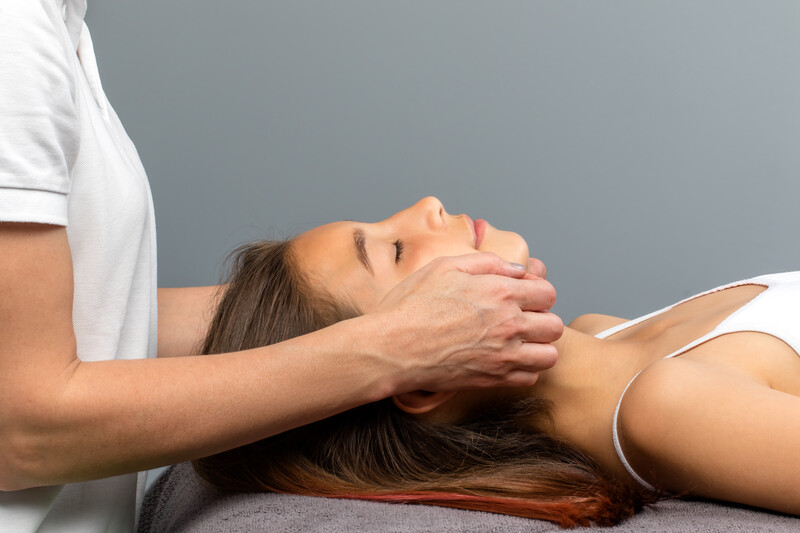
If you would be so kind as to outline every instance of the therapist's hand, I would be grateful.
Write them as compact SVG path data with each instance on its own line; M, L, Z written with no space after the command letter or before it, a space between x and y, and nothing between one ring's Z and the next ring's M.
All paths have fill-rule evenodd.
M544 264L537 260L527 266L536 273L516 268L490 252L457 257L439 258L406 279L386 296L372 315L382 321L383 353L397 366L391 394L416 390L443 391L483 387L529 386L535 383L539 371L552 367L558 358L556 349L551 343L561 336L564 327L560 318L548 311L555 301L556 294L552 285L540 277L545 274Z
M527 269L528 273L543 279L546 278L546 274L547 270L545 264L540 260L536 258L529 258Z

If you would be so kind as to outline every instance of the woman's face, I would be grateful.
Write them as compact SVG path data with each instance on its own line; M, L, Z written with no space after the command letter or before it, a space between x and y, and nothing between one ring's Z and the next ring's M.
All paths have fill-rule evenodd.
M433 197L428 197L383 221L371 224L348 221L337 222L318 227L300 235L294 241L293 248L301 270L310 276L312 283L322 283L327 291L334 295L347 297L364 312L372 310L390 290L404 279L437 257L461 255L489 251L510 262L527 264L529 255L528 247L524 239L516 233L498 230L482 220L474 221L467 215L451 215L446 212L441 202Z

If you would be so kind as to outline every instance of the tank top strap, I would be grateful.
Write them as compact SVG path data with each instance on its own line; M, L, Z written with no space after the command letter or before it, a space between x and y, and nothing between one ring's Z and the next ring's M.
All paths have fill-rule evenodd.
M652 312L634 319L624 322L601 332L595 335L596 338L603 339L607 338L619 332L634 326L654 317L664 313L682 304L709 294L738 286L752 284L760 284L769 286L768 280L769 276L760 276L755 278L751 278L726 284L715 288L704 291Z
M656 493L656 488L641 477L633 468L630 464L625 455L622 448L619 432L619 413L623 398L628 389L641 372L640 371L628 382L619 399L613 415L612 428L612 434L614 447L618 457L626 470L634 479L637 482L645 488Z

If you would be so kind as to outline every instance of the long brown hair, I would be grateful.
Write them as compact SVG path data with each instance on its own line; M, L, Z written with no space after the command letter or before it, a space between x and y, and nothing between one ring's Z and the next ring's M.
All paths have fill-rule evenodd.
M550 417L547 401L524 398L484 406L457 423L437 424L422 421L396 408L390 400L374 402L309 425L193 462L199 476L222 489L265 491L331 497L427 504L493 512L549 520L566 527L591 524L612 525L640 510L646 504L656 501L657 496L641 488L616 481L603 473L594 461L572 445L548 432ZM203 354L224 353L277 343L358 315L357 307L312 287L293 258L291 241L254 243L236 250L228 283L202 347Z

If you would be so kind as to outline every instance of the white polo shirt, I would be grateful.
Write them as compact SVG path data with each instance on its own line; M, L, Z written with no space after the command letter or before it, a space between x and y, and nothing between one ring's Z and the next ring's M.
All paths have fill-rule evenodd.
M73 316L79 358L86 361L154 357L156 353L156 247L153 205L148 181L136 150L102 91L90 35L83 21L86 0L0 0L0 221L33 222L66 226L72 255L75 281ZM51 532L132 531L144 487L144 476L133 474L97 481L0 493L0 532Z

